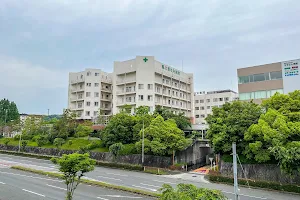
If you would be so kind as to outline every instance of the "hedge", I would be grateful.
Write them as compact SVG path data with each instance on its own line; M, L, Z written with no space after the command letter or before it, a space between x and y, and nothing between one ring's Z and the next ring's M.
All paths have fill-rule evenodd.
M274 190L289 192L296 193L300 193L300 185L284 184L279 183L275 182L271 182L254 180L248 180L248 182L247 181L246 179L238 179L238 183L241 185L243 185L248 186L248 184L249 182L249 186L255 187L260 188L264 188ZM209 181L213 182L229 184L233 184L234 183L234 179L232 177L228 177L219 175L215 175L209 174L210 175L206 175L206 177Z

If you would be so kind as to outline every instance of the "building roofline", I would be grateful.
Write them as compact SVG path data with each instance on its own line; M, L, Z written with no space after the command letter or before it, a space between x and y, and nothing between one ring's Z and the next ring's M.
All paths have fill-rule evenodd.
M221 90L209 91L195 92L194 91L194 95L201 95L212 94L225 93L229 92L237 94L239 93L229 89L224 89L226 90Z
M295 60L299 60L300 58L295 58L297 59L292 59L288 60L280 61L269 63L260 64L256 65L249 66L240 68L238 68L238 70L241 69L251 68L256 67L261 67L265 65L277 64L278 63L286 62Z

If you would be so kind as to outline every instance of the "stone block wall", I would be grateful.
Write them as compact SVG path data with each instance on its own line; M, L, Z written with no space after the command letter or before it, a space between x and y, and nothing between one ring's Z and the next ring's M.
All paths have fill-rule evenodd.
M50 148L30 147L25 147L25 148L24 152L28 153L44 155L55 156L60 156L64 154L71 154L77 151L72 150L65 150L61 149L61 150L54 148ZM166 168L172 165L172 161L171 157L165 157L149 155L145 155L144 162L145 166L164 168ZM141 154L135 154L133 155L129 155L119 156L116 160L116 162L128 164L142 164L142 158ZM109 162L113 162L113 156L111 153L107 152L90 152L91 158L92 158L99 161ZM1 145L0 143L0 149L3 150L14 151L18 152L18 146L9 146Z
M287 184L300 184L300 173L298 176L292 177L282 172L281 171L279 166L274 164L243 164L242 166L244 170L245 174L245 176L240 165L238 165L238 178L245 178L253 180L269 181L273 182L277 182ZM228 163L221 161L220 171L222 175L227 176L233 176L233 165L232 163Z

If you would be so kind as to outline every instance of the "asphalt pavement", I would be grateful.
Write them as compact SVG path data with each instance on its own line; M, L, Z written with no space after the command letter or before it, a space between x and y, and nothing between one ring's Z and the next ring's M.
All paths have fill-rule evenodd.
M229 199L234 199L233 191L233 187L228 185L211 183L204 179L204 176L191 173L185 173L174 175L156 175L124 170L100 167L96 167L94 171L88 173L85 178L113 184L154 192L158 192L159 188L164 184L168 184L175 186L180 183L191 183L199 187L221 190ZM12 170L7 168L11 166L16 165L47 171L57 172L57 166L50 161L46 160L1 154L0 155L0 183L2 180L3 170ZM289 200L300 200L300 195L291 194L257 189L251 189L243 187L240 187L240 200L282 200L280 199ZM82 194L80 193L77 195L90 195L84 191L88 186L81 185L78 192L82 191ZM41 190L49 195L47 191L51 189L51 186L47 186L45 190L38 188L36 189ZM108 196L104 197L98 196L104 200L107 199L119 198L117 197L110 197ZM58 182L59 186L63 188L63 183ZM88 197L95 199L96 194ZM0 190L0 194L2 194L2 190ZM143 199L147 199L145 196ZM87 197L82 199L88 199Z

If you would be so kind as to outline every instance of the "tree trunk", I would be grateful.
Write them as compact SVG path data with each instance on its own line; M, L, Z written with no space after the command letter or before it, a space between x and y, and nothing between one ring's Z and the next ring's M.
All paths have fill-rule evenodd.
M67 193L66 200L72 200L72 192L68 191Z

